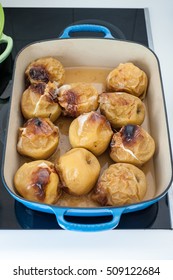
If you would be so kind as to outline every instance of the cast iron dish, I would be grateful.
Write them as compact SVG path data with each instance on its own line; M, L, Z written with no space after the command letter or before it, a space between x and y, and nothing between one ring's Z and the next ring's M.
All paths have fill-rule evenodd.
M148 48L142 45L132 42L114 39L108 29L102 26L90 25L69 26L59 39L37 42L25 47L18 55L15 62L13 81L13 86L7 134L3 160L3 168L2 173L4 184L9 192L15 199L31 209L55 214L58 223L62 228L70 230L89 231L98 231L112 229L118 225L122 214L143 209L158 201L166 194L171 184L172 178L172 161L164 97L160 71L159 62L155 54ZM19 196L14 188L13 181L13 177L17 169L21 164L21 158L16 150L17 129L22 125L22 118L20 108L20 104L21 94L24 88L24 72L27 66L32 61L43 56L54 56L58 58L65 67L93 67L102 68L104 67L112 69L120 63L130 61L144 70L149 78L149 86L146 98L147 116L146 120L148 128L156 143L156 151L151 164L147 171L148 185L149 192L144 201L140 203L133 204L120 207L103 207L99 208L73 207L62 207L55 205L42 204L29 201ZM70 38L70 32L91 31L100 32L104 34L104 38ZM72 216L75 217L91 218L96 217L110 217L106 221L99 223L83 223L73 222L68 219Z

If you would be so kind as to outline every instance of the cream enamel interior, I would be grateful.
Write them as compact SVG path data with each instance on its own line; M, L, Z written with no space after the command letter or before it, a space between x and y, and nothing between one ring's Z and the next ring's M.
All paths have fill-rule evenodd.
M65 67L85 67L108 68L113 69L120 63L131 61L137 66L144 70L149 78L149 85L145 103L147 110L147 115L143 126L150 132L156 143L156 151L153 160L149 162L144 171L147 173L148 189L145 200L152 199L164 193L170 183L172 175L171 159L164 104L162 93L162 88L158 62L154 54L148 49L141 45L129 42L104 39L66 39L47 41L32 44L21 51L17 57L14 72L14 80L12 94L6 145L4 163L4 177L6 184L12 192L15 192L13 184L13 177L17 169L24 161L29 160L21 157L16 150L17 135L18 129L23 123L23 118L21 114L20 105L21 95L24 89L24 72L28 64L35 59L46 56L54 56L58 58Z

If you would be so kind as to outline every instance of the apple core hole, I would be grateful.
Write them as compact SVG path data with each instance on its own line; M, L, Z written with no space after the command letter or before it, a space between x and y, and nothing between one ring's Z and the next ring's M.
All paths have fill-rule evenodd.
M86 162L90 165L92 161L90 157L87 157L86 160Z
M141 106L137 106L137 111L136 111L138 115L141 111Z

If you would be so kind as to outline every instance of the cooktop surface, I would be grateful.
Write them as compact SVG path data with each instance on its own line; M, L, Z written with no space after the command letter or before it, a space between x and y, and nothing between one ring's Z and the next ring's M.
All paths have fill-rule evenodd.
M3 148L8 116L9 100L12 84L11 82L14 60L17 54L23 47L32 42L47 39L53 39L59 37L64 29L69 25L86 23L90 23L103 25L109 28L113 36L118 39L134 41L149 46L144 9L114 9L82 8L5 8L5 24L4 33L12 37L14 41L14 46L11 54L5 62L0 65L1 80L0 83L0 156L2 159ZM54 215L40 212L32 210L26 207L12 198L3 185L1 178L0 181L0 229L61 229L57 223ZM171 229L169 209L167 195L158 202L143 210L122 215L121 220L117 229ZM85 220L79 217L76 222L83 223L87 222L96 223L94 219ZM92 35L86 33L79 36L91 36ZM94 33L93 36L100 36L100 34ZM0 160L0 166L2 169L2 160ZM4 47L1 44L1 52ZM103 222L101 217L99 221Z

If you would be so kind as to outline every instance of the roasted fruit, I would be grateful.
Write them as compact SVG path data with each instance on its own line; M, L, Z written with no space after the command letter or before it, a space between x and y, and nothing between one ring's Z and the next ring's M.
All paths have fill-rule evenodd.
M128 62L130 63L120 63L118 67L112 70L109 74L107 78L107 90L113 92L111 91L120 92L126 92L142 99L145 97L147 91L148 83L148 79L146 73L132 63Z
M34 159L47 159L56 149L58 145L59 141L59 129L47 118L32 118L27 121L24 125L24 126L19 128L19 133L17 145L17 151L22 155L24 155L30 157Z
M150 158L151 159L154 153L155 149L155 144L154 140L147 131L140 126L134 125L129 125L122 127L122 129L118 132L113 135L110 145L110 157L116 162L123 162L130 163L135 165L140 166L147 162Z
M92 153L87 150L83 148L74 148L69 151L60 157L57 161L55 165L55 167L60 177L62 185L65 191L71 194L79 196L82 195L89 193L94 186L98 178L100 170L100 165L97 159Z
M38 161L33 161L28 163L24 163L17 171L15 174L14 179L14 184L16 189L21 196L29 200L36 202L51 204L56 203L61 194L61 191L59 179L58 175L55 170L54 165L53 163L49 162L50 161L36 160Z
M97 184L94 190L92 198L98 202L103 206L119 206L136 203L141 202L144 198L147 188L146 178L144 173L140 169L135 166L131 164L123 163L117 163L109 166L109 168L105 170L99 179Z
M59 60L53 57L44 57L40 58L31 62L26 69L25 74L25 79L27 88L30 84L43 82L45 83L52 82L56 82L58 86L60 86L64 83L65 77L65 71L63 66Z
M32 84L26 89L22 95L21 104L21 108L23 116L27 119L29 119L35 117L49 118L53 122L59 117L61 113L61 109L58 103L57 95L58 89L56 83L49 82L46 84L47 83L42 83Z
M67 85L63 85L63 86L59 88L58 99L59 103L62 108L62 111L65 116L76 117L84 113L90 112L91 111L95 111L98 107L98 92L95 87L91 84L85 83L74 83Z
M113 132L109 123L104 116L96 112L92 111L93 112L86 113L81 115L72 121L72 122L69 129L69 136L70 144L71 144L73 148L80 147L86 148L87 149L97 156L101 155L107 148L109 145Z
M108 93L102 93L99 98L100 108L101 113L106 117L111 124L113 128L121 128L122 126L131 124L140 125L143 123L145 116L145 107L143 103L139 98L126 93L120 92L110 92Z

